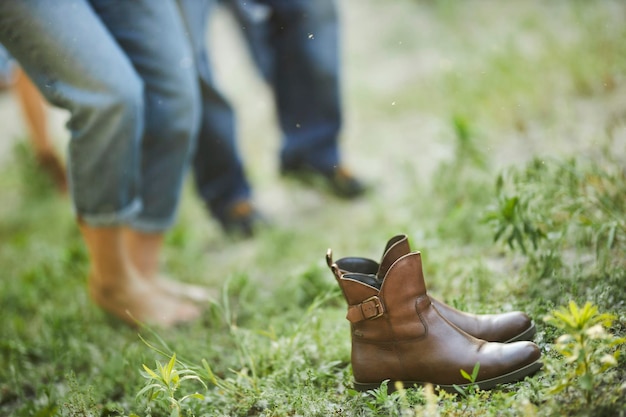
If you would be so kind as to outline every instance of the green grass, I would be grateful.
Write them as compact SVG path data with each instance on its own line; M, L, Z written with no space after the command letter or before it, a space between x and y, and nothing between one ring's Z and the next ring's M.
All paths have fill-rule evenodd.
M204 212L189 183L185 190L179 220L167 239L163 268L173 277L218 288L222 294L198 322L171 330L129 329L93 306L86 293L87 256L67 199L56 195L37 169L23 143L0 167L0 310L0 414L10 416L167 416L174 410L197 416L396 416L429 415L454 416L626 416L626 366L623 343L608 350L622 353L614 366L583 378L575 375L575 360L557 351L556 340L565 330L544 317L574 301L579 307L590 301L600 312L615 316L606 330L617 337L626 336L626 227L625 116L626 32L622 23L626 8L618 1L398 1L350 0L343 3L346 125L343 145L349 165L376 187L372 194L354 204L323 196L281 180L267 161L269 138L257 137L273 123L271 111L237 102L244 124L241 140L260 206L274 225L249 241L227 240ZM521 309L534 317L547 366L537 376L487 392L470 390L463 395L441 394L427 389L360 395L351 389L350 340L345 303L323 258L329 246L337 258L350 255L378 258L388 237L407 232L414 248L422 252L429 291L457 308L478 313ZM177 361L171 370L200 379L154 379L142 366L158 372L157 360L165 368L175 352ZM151 382L163 388L162 396L136 395ZM266 91L252 81L256 99L272 103ZM600 354L607 346L600 341L585 347ZM233 72L235 78L248 82L247 75ZM197 391L203 398L182 398ZM574 375L564 386L562 375Z

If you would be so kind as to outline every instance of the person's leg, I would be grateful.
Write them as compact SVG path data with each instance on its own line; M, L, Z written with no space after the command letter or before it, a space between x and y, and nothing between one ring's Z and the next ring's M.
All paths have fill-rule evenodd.
M107 226L127 222L141 210L140 185L140 146L144 123L143 83L127 58L85 0L65 0L52 4L45 0L33 0L26 2L0 2L0 39L49 102L70 111L70 118L67 125L71 135L68 158L69 184L75 211L87 224Z
M156 7L148 0L136 4L112 5L106 1L94 0L95 9L128 55L145 83L146 111L146 130L142 145L142 198L144 208L131 227L124 230L123 240L134 266L138 269L143 278L170 294L200 301L210 300L210 292L202 287L184 284L165 279L159 273L159 261L164 239L161 231L172 222L180 193L184 174L190 162L193 148L191 139L195 137L198 128L200 99L196 74L193 64L192 51L183 38L184 28L173 1ZM132 33L139 30L152 42L144 43ZM134 18L130 19L119 19L120 15ZM169 31L163 32L162 27L167 27Z
M288 166L306 163L315 168L331 170L340 164L338 141L341 123L338 15L334 0L291 0L258 0L253 2L242 0L227 0L234 11L257 67L273 90L281 129L284 135L281 156L282 164ZM265 7L264 16L259 16Z
M178 297L182 297L197 302L204 302L216 299L217 292L200 286L182 283L173 281L165 277L160 274L160 267L161 251L164 241L164 237L162 233L146 233L127 228L122 233L123 244L127 251L134 267L137 269L143 279L153 284L167 293Z
M94 10L128 57L143 84L144 128L141 137L140 194L143 205L141 211L131 221L132 228L146 232L161 232L170 227L175 219L183 182L193 153L200 115L200 95L192 53L175 0L135 0L131 2L112 2L108 0L90 0Z
M354 197L363 193L364 186L346 170L342 163L339 148L339 138L341 126L339 29L338 12L334 0L295 0L287 2L282 0L260 0L256 3L239 0L231 0L235 5L241 20L247 20L246 37L256 63L270 84L274 92L279 121L283 135L283 144L280 156L282 174L313 178L317 176L340 197ZM255 10L259 5L268 7L270 11L268 18L255 24Z
M164 325L192 319L200 313L197 308L159 290L137 272L122 239L126 224L137 218L157 229L168 224L173 216L172 202L163 203L166 207L159 219L141 217L144 211L150 215L155 211L142 209L142 199L157 197L142 185L141 147L144 130L144 84L126 55L85 0L70 0L51 3L45 0L27 2L0 2L0 39L51 103L61 106L70 112L69 128L72 133L69 149L68 166L71 192L81 231L86 243L91 263L89 286L94 301L107 311L130 323L134 322L127 312L139 320ZM169 179L171 173L164 169L162 200L172 200L179 190L167 189L180 182ZM171 30L154 21L156 28ZM188 139L184 139L181 143L188 148ZM131 32L146 40L140 32ZM186 85L179 87L185 91Z
M232 230L245 233L252 231L244 229L252 225L245 223L246 217L237 216L237 207L242 203L247 203L251 198L251 188L246 177L236 141L236 131L234 111L216 86L211 67L211 58L207 50L207 35L211 10L217 6L215 0L179 0L179 5L191 40L201 88L202 104L201 123L193 165L193 171L197 191L209 210L229 233L231 227L244 230ZM237 220L244 220L240 225Z
M271 41L273 32L271 22L274 11L270 4L261 3L257 1L239 0L222 0L223 4L231 11L241 32L254 63L264 80L271 85L271 81L273 77L275 64L276 64L275 49Z
M22 70L18 68L16 71L14 89L21 106L24 117L29 133L30 142L34 150L36 159L40 166L48 175L61 192L67 192L67 184L64 166L54 147L48 131L48 127L45 101L38 89L30 80Z
M16 66L14 61L6 49L0 44L0 92L3 90L8 89L14 84L15 80L15 74Z
M130 259L137 254L129 251L123 239L126 229L117 226L109 227L93 227L83 223L79 223L81 233L86 243L91 264L91 269L89 277L89 293L94 302L106 311L131 324L138 321L167 327L177 323L192 320L198 317L199 311L195 306L185 303L154 286L150 281L145 279L136 266L137 259ZM143 252L147 253L156 248L151 248Z

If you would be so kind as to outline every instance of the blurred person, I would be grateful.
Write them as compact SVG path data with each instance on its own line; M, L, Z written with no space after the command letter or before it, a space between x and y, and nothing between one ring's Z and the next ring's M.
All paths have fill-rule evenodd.
M233 12L242 30L257 68L274 93L279 125L283 135L280 156L280 171L283 176L297 178L306 184L321 185L339 197L356 198L365 192L365 186L347 170L342 163L339 148L339 135L341 127L339 36L337 9L334 0L225 0L226 4ZM179 0L182 12L188 26L200 79L202 98L202 118L193 168L197 190L209 210L227 233L252 236L255 226L263 220L251 201L251 186L246 174L237 145L234 111L215 83L206 39L211 13L217 5L217 0Z
M90 261L89 292L94 302L106 311L131 324L137 321L166 326L196 319L202 310L188 298L208 296L204 289L161 279L158 272L164 233L174 222L183 179L192 154L199 118L199 91L190 47L174 0L111 1L107 0L27 0L0 3L0 40L50 103L70 111L67 126L71 133L68 159L68 183L79 228L86 245Z
M26 126L29 132L29 140L34 152L36 161L41 168L50 178L59 191L66 192L67 188L65 169L49 135L45 100L28 77L14 62L6 50L0 44L0 88L13 90L20 104Z

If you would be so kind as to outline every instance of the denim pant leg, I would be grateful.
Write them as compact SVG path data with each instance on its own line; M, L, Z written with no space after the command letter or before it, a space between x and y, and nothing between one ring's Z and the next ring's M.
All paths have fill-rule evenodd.
M71 112L68 127L71 133L68 162L70 186L76 212L86 223L96 226L110 226L138 222L145 231L159 231L169 226L174 216L183 168L181 162L189 152L189 138L193 132L192 123L181 129L186 132L184 140L177 140L176 151L156 157L141 151L144 133L154 129L146 129L146 116L149 106L144 99L144 82L135 69L127 54L116 41L109 29L86 0L29 0L16 2L0 2L0 40L12 54L50 102ZM133 3L138 7L130 16L124 12L118 16L136 24L137 30L128 34L140 40L151 39L155 34L142 32L146 25L139 23L142 19L152 22L149 26L159 29L161 38L173 37L179 39L183 38L180 28L167 28L176 12L173 4L145 0ZM167 93L184 104L190 102L194 92L187 84ZM141 57L158 74L158 68L172 66L177 61L156 59L150 63L150 54ZM144 181L142 174L146 166L159 171L159 177ZM160 184L158 195L154 192L146 192L155 181ZM158 214L142 208L142 197L145 206L158 208ZM164 95L160 99L169 107L169 97ZM161 7L165 8L161 12L149 13ZM187 111L194 106L183 106ZM177 51L184 49L177 45Z
M257 0L261 3L271 6L274 11L270 21L272 28L271 45L275 59L270 78L275 94L280 125L284 135L283 145L281 151L281 161L284 166L303 163L322 170L331 170L339 164L340 157L338 143L341 126L339 39L338 12L334 0Z
M178 0L193 47L196 66L199 75L202 101L201 122L193 164L194 175L197 191L212 213L218 217L223 217L230 206L237 201L251 198L251 189L246 177L236 141L236 131L234 111L219 91L215 83L212 71L206 36L208 31L209 15L216 5L215 0Z
M0 87L5 87L11 84L15 77L15 64L12 58L6 49L0 44Z
M128 221L141 210L139 165L140 159L139 145L143 126L143 85L131 63L86 0L29 0L0 2L0 41L10 52L50 102L69 111L70 117L67 126L71 134L68 159L70 187L76 212L85 222L98 226L117 224Z
M222 0L225 6L229 8L241 30L252 59L256 67L265 81L270 84L273 76L275 63L275 52L271 43L271 39L273 31L270 20L274 11L270 5L248 0Z
M141 195L144 210L131 222L134 228L146 231L165 229L174 222L184 178L191 161L200 119L200 94L191 45L186 35L185 27L175 0L138 0L130 1L90 0L100 17L129 57L144 83L145 123L141 151Z

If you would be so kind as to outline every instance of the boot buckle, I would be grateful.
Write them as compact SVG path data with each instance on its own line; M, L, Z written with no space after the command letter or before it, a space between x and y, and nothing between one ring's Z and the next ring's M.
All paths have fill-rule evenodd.
M368 320L372 320L376 319L380 317L384 314L384 307L378 296L373 296L363 301L360 305L360 308L364 318Z
M372 296L358 304L349 306L348 308L347 319L352 323L356 323L365 320L373 320L382 316L385 312L384 305L378 296Z

